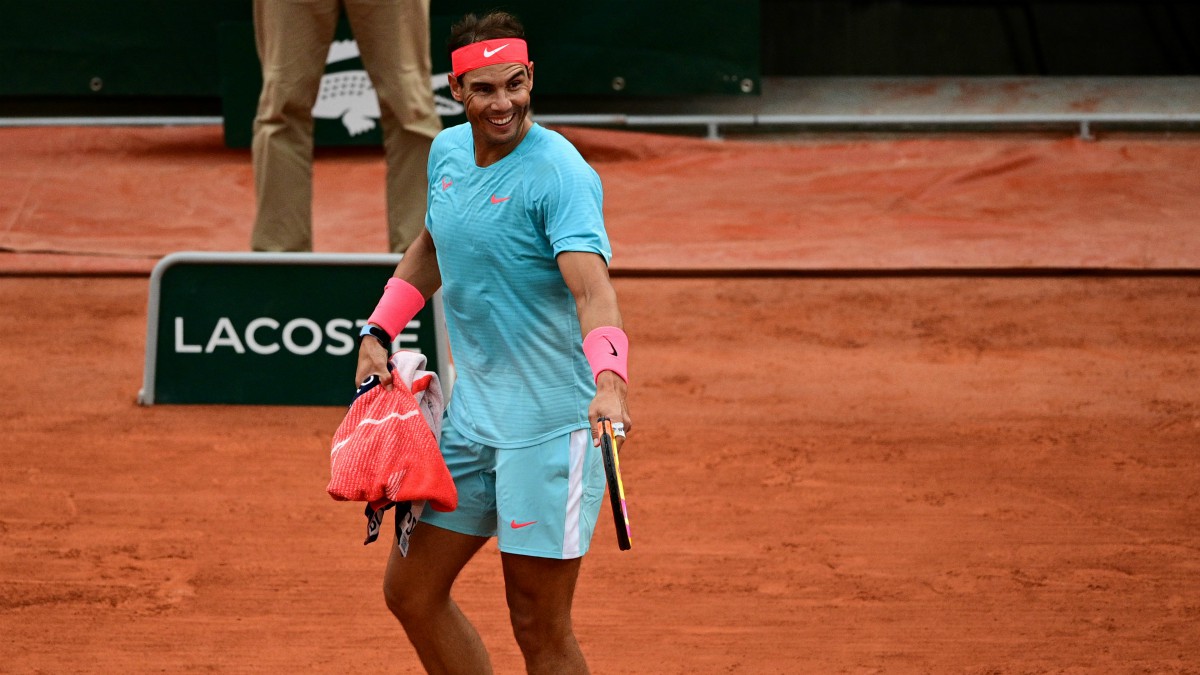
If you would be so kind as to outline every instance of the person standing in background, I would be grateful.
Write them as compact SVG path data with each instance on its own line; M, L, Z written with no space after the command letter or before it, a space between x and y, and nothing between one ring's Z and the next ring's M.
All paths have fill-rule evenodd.
M427 190L426 167L431 141L442 128L435 110L431 82L429 0L254 0L255 42L262 67L263 85L254 124L252 148L257 210L250 246L255 251L312 251L313 110L341 9L346 11L364 65L378 97L386 161L386 198L390 252L404 252L423 230Z

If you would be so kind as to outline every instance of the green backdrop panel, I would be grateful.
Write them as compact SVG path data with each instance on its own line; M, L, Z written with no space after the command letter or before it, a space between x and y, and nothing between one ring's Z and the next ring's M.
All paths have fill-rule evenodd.
M148 315L146 373L141 398L144 403L200 403L314 405L348 405L353 396L359 329L372 311L400 256L229 253L225 254L175 254L162 260L153 275ZM445 334L440 319L433 310L436 302L430 302L397 340L398 347L422 352L428 359L428 369L447 379Z
M0 0L0 95L43 96L214 96L219 93L218 46L217 27L223 21L251 21L251 0Z

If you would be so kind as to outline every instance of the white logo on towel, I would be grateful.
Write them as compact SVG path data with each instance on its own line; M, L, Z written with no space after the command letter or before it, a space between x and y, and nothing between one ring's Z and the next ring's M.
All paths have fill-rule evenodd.
M340 119L350 135L355 136L374 129L381 114L377 94L365 70L350 70L325 74L321 79L317 99L312 111L314 118L325 119ZM447 72L431 76L431 89L434 93L436 113L440 116L459 115L464 108L453 99L436 94L438 90L448 88ZM359 58L360 52L355 40L340 40L332 42L325 64Z
M407 419L415 415L420 414L420 410L412 410L402 414L397 412L393 412L380 419L370 418L363 419L357 426L361 427L365 425L379 425L393 419L400 421ZM335 454L352 439L348 438L334 445L331 451L331 456Z

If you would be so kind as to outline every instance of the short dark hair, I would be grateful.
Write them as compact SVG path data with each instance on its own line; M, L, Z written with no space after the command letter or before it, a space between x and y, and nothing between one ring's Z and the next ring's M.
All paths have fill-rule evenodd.
M525 38L524 28L519 19L507 12L497 10L480 17L472 13L467 14L459 21L452 26L447 50L452 53L459 48L485 40L508 38Z

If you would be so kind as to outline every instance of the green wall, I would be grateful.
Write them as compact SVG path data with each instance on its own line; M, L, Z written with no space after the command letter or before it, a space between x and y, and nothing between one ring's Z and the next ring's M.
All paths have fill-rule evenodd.
M247 0L0 0L0 95L49 96L219 96L218 45L218 23L230 20L251 21L251 2Z
M449 24L467 11L484 12L495 7L511 10L524 20L538 67L538 89L546 94L626 96L710 93L753 94L758 92L760 27L757 2L658 0L571 3L534 1L490 3L433 0L431 10L435 62L442 53ZM229 23L250 24L251 0L0 0L0 96L116 97L219 97L221 93L221 25ZM622 78L623 88L612 87L616 77ZM247 49L253 55L252 37Z
M1200 75L1200 6L1193 2L1044 0L1031 2L950 0L941 1L889 0L761 0L763 74L789 76L967 76L1012 75L1080 76Z
M606 0L582 3L517 0L485 3L471 0L432 0L434 61L444 57L445 30L462 13L501 7L519 14L527 25L538 70L539 92L550 95L619 97L705 94L756 95L762 75L1200 75L1200 5L1190 2L1046 0L1029 2L966 0ZM0 96L1 114L13 114L23 101L37 97L53 106L133 101L121 110L133 111L145 100L207 101L210 110L219 106L224 77L242 78L243 74L222 72L221 25L250 23L252 0L0 0Z

